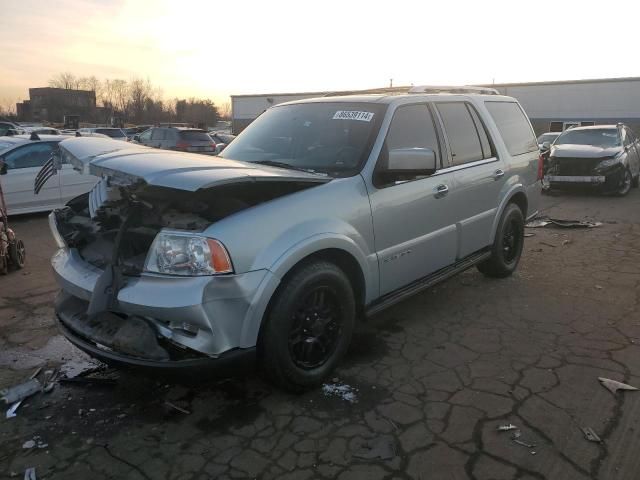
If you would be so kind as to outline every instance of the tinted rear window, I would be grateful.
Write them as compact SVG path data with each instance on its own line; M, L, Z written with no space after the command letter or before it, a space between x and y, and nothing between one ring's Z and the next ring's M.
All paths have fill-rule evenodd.
M538 150L537 142L529 122L525 114L518 104L514 102L486 102L486 106L494 120L501 134L509 153L514 156Z
M112 138L119 138L124 137L126 136L122 130L118 129L96 129L95 132L98 133L106 135Z
M203 131L191 130L186 131L180 131L179 133L180 139L189 141L206 142L211 142L211 139L207 133Z

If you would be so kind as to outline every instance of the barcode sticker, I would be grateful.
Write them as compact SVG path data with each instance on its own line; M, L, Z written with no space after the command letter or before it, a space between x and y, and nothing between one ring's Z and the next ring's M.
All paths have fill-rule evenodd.
M360 111L338 111L334 114L333 119L344 120L353 120L369 122L373 119L374 113L370 112Z

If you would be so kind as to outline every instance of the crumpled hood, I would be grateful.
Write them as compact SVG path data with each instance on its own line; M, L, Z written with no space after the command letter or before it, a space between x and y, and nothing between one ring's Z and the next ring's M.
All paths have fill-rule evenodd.
M614 157L620 153L624 148L620 146L604 148L590 145L564 144L552 146L551 156L558 158L609 158Z
M257 181L286 181L320 183L328 183L332 178L323 175L261 165L196 154L155 149L131 143L102 138L87 138L79 137L65 140L59 143L61 156L81 173L103 177L107 176L121 184L144 182L149 185L192 191L227 184Z

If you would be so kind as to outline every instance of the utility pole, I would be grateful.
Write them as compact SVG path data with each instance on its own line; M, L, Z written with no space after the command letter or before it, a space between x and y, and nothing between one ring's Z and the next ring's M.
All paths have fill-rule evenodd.
M393 88L393 80L391 77L390 81L389 88Z

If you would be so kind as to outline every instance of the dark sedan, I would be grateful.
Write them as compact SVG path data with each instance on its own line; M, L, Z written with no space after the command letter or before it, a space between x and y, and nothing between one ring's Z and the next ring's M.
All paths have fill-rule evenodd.
M634 133L626 125L603 125L574 128L566 131L556 139L551 148L544 184L548 189L576 185L588 185L596 187L604 192L617 194L622 196L627 194L632 186L637 188L640 175L640 146Z

